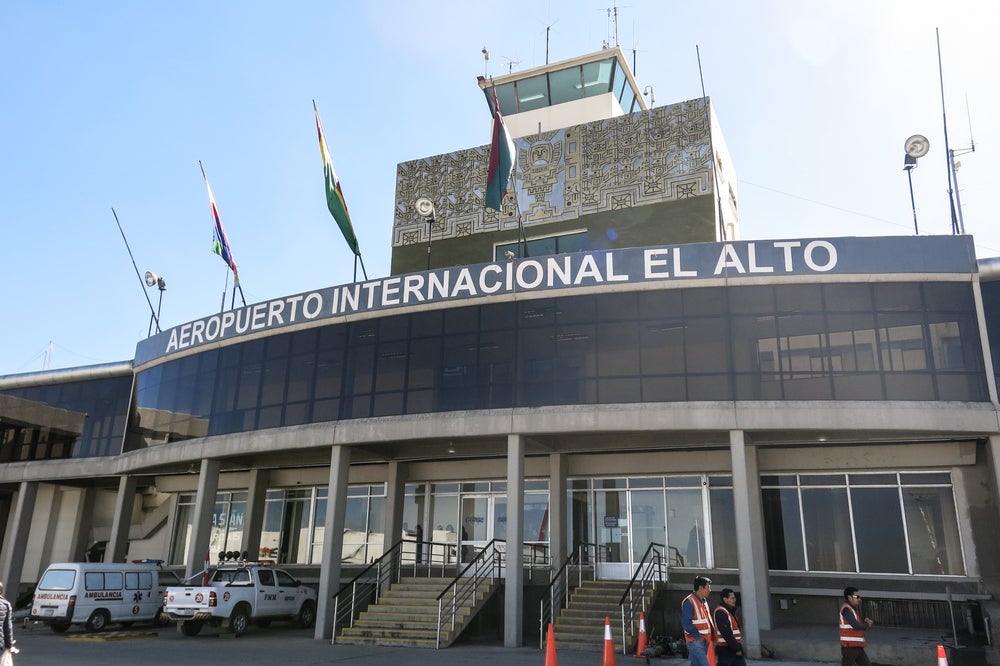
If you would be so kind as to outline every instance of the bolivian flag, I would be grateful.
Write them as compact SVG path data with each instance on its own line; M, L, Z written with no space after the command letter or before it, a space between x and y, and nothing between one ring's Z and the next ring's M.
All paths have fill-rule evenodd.
M325 139L316 105L314 100L314 109L321 155L324 165L326 192L328 207L343 234L346 241L350 248L356 256L360 256L359 245L350 218L339 180L334 169L330 153Z

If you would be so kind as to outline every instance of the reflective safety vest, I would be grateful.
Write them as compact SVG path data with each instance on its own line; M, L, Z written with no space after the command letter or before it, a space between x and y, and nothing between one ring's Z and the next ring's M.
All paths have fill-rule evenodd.
M740 628L736 617L724 603L716 608L716 614L720 610L724 611L729 617L730 624L734 638L737 642L741 642L742 637ZM728 644L724 636L719 632L716 633L715 644L718 646L727 646Z
M866 647L865 631L856 629L844 619L844 609L849 610L856 621L861 622L856 610L849 603L844 603L841 609L839 617L839 623L840 643L842 647Z
M692 593L682 602L682 614L684 603L690 603L694 609L692 620L693 624L700 634L700 638L711 644L714 640L715 628L708 610L706 602L699 598L696 594ZM684 634L687 642L693 642L699 639L689 634L685 629Z

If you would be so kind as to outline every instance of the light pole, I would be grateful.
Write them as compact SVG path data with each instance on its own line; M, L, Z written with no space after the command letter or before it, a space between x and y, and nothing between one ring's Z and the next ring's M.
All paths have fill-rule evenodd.
M908 138L904 144L905 155L903 168L906 172L908 177L910 197L914 223L915 235L919 235L912 180L912 170L917 167L917 159L925 155L929 149L929 142L925 136L917 134Z
M145 275L145 282L148 287L158 286L159 296L157 309L155 314L151 316L147 337L151 335L154 324L155 324L157 334L161 332L159 321L163 295L166 288L166 284L164 278L148 270Z
M415 209L419 216L425 220L428 226L427 264L426 268L430 271L431 265L431 246L433 227L435 220L435 208L433 202L426 198L422 197L415 202Z

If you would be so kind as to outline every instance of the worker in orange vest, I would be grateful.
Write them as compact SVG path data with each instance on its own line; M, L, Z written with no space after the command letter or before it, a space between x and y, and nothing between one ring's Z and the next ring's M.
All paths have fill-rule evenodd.
M724 588L720 598L721 602L714 612L714 619L717 630L715 645L718 666L747 666L743 651L741 629L736 614L737 599L736 594L731 588Z
M693 580L693 592L682 601L681 608L681 620L690 659L691 666L715 666L714 646L716 631L708 605L707 600L711 592L711 581L708 577L698 576Z
M844 591L844 602L840 610L839 619L839 630L842 659L841 666L871 666L871 662L865 651L866 643L865 633L874 623L872 619L863 616L860 609L861 597L856 587L847 587Z

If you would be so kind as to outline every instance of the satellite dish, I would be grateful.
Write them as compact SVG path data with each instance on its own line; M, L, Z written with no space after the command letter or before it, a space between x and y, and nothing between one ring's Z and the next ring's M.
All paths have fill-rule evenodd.
M148 270L145 274L145 282L148 287L153 287L157 282L158 276L154 273Z
M915 158L919 158L927 154L929 150L929 141L924 135L916 134L909 137L904 143L905 153L909 156Z
M435 209L433 204L429 199L421 197L415 203L415 208L417 213L421 216L426 218L434 216Z

